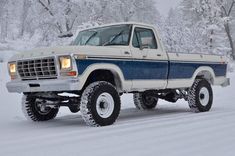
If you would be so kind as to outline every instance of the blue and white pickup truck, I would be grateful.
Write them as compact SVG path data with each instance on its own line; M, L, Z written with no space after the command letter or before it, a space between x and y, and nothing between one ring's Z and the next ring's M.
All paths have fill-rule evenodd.
M14 92L23 93L22 107L27 118L34 121L46 121L55 118L61 106L68 106L73 113L80 111L83 118L86 123L91 126L104 126L113 124L119 116L120 108L120 96L125 93L133 93L134 104L138 109L145 110L154 109L157 105L159 99L163 99L171 102L175 102L179 99L185 99L193 112L205 112L210 110L212 105L213 99L212 85L229 86L229 80L226 76L227 70L227 65L226 58L222 56L195 54L171 53L166 52L157 31L154 26L137 23L121 23L101 26L81 31L72 44L68 46L36 49L17 54L11 58L8 65L11 79L7 86L9 92Z

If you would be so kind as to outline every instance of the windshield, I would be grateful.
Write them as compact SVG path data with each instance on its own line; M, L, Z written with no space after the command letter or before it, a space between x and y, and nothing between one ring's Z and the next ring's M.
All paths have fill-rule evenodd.
M103 27L99 28L91 29L83 31L80 32L75 40L72 44L73 45L79 45L86 46L84 45L95 46L103 46L122 45L129 45L129 43L131 31L132 26L130 25L117 25L113 26Z

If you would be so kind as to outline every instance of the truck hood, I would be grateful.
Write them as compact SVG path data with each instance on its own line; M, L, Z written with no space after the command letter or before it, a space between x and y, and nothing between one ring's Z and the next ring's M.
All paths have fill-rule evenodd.
M127 51L129 52L130 50L128 46L112 46L108 47L98 46L61 46L59 47L55 47L39 48L28 51L24 51L20 52L12 57L9 61L13 61L25 59L29 59L45 57L56 56L67 55L78 54L90 56L103 57L131 57L125 54L126 50Z

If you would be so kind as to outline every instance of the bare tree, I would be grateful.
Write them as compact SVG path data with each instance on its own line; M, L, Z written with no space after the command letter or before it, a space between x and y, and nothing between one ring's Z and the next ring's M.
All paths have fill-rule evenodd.
M7 36L8 24L8 19L7 21L8 15L8 10L6 8L7 2L6 0L2 0L1 2L0 0L0 29L1 27L0 32L0 40L1 42L5 42L5 40Z
M26 30L26 27L27 23L26 25L27 16L29 11L30 5L31 5L29 0L23 0L22 6L23 4L22 9L22 11L20 19L20 24L21 22L20 27L21 27L19 33L19 37L22 37L24 34Z
M48 13L51 17L55 19L55 23L54 24L57 29L60 32L59 37L63 38L64 37L69 37L73 36L72 32L71 31L77 18L77 14L73 14L72 8L73 4L70 0L65 0L63 4L64 5L67 7L63 8L65 10L61 10L59 11L63 11L63 17L59 16L56 15L57 12L52 9L54 7L51 5L58 2L54 2L54 3L49 0L44 1L42 0L38 0L38 2ZM64 18L64 21L60 19L63 18Z
M234 45L233 38L231 30L231 23L230 25L232 13L234 12L235 6L235 0L218 0L219 5L220 3L221 9L221 13L222 11L221 17L224 18L224 26L229 42L232 52L231 57L232 57L234 61L235 59L235 49Z

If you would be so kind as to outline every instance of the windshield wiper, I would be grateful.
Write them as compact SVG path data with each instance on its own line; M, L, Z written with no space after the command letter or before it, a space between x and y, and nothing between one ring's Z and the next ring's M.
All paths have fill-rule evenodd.
M98 32L94 32L87 40L84 45L87 45L91 39L95 37L96 36Z
M111 43L114 41L126 31L124 30L121 31L117 34L116 34L112 40L107 42L103 44L103 46L114 45L119 45L117 44Z

